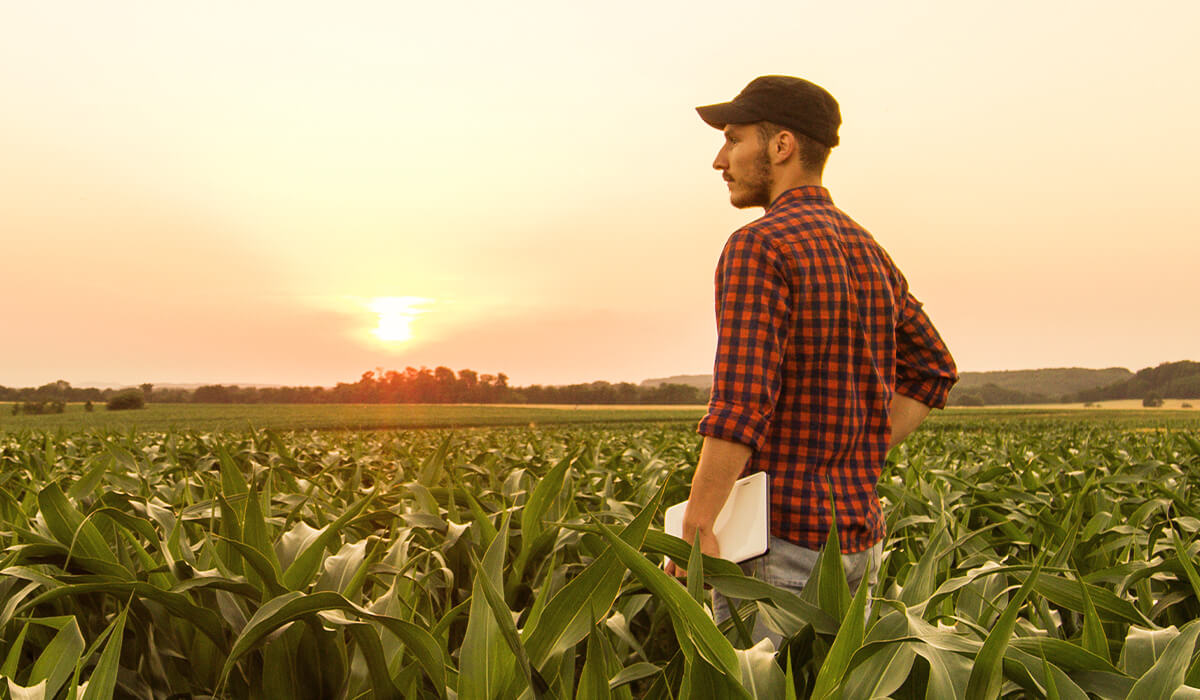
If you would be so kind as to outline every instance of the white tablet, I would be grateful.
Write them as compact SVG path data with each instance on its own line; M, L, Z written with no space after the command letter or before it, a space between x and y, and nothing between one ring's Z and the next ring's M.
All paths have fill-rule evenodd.
M759 471L736 481L727 500L713 525L720 549L720 557L738 563L767 552L770 522L767 473ZM687 500L667 508L665 515L664 529L666 533L678 537L682 537L682 526Z

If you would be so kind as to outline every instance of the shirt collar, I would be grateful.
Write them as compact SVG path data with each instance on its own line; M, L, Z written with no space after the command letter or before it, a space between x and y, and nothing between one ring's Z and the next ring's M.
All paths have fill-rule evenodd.
M785 205L793 201L800 201L805 200L832 203L831 197L827 188L817 185L807 185L788 189L781 193L771 204L767 209L768 212L778 206Z

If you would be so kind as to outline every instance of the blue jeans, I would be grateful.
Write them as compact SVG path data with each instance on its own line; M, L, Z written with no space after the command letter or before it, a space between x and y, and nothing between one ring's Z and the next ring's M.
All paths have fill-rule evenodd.
M772 536L769 541L769 551L765 554L740 564L744 572L771 585L799 594L809 579L817 562L819 552ZM863 552L842 555L842 562L852 595L864 580L871 589L877 584L882 555L883 540ZM751 636L751 644L766 638L771 639L777 650L783 638L766 625L762 615L758 615ZM714 619L719 623L731 616L724 596L714 592ZM871 602L868 596L866 614L870 614Z

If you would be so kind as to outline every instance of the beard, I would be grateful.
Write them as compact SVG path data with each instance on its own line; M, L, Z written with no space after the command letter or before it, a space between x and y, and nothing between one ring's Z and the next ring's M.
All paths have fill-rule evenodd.
M765 143L747 173L729 181L735 186L731 188L730 196L731 204L737 208L767 207L771 204L770 195L773 185L773 181L767 147Z

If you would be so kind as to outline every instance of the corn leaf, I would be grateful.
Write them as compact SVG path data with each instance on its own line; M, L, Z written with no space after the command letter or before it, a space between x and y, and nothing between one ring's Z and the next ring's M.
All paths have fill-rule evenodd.
M734 679L741 678L737 658L732 647L705 612L676 580L648 560L604 525L600 525L600 533L611 545L618 558L642 584L651 591L668 610L674 622L676 635L682 645L694 648L699 657L709 664L724 677Z
M81 700L105 700L113 697L117 682L119 664L128 607L124 607L107 630L107 640L98 662L92 672Z
M498 620L498 614L509 614L506 605L503 611L496 611L488 600L484 579L488 579L496 590L503 585L504 554L508 544L508 515L490 543L481 561L472 557L474 574L468 623L461 649L459 684L457 691L460 696L488 700L499 697L510 681L517 659L510 644L505 641L505 631Z
M1200 630L1200 621L1192 621L1184 626L1174 638L1170 641L1151 667L1136 681L1128 697L1151 700L1171 698L1173 693L1184 685L1184 681Z
M86 519L69 501L56 481L38 491L38 503L40 511L50 531L59 542L68 548L69 553L119 566L115 556L96 526L90 519ZM128 578L134 578L126 569L125 573Z
M989 700L999 695L1003 666L1003 659L1015 626L1018 612L1033 589L1041 569L1043 555L1040 555L1033 568L1016 595L1012 598L987 638L975 659L967 690L967 700Z
M355 503L330 524L321 529L318 535L304 547L284 572L282 578L283 585L291 590L296 590L311 583L314 576L319 569L324 552L345 525L358 516L372 499L366 498Z
M865 632L866 599L869 586L862 583L857 590L843 618L838 632L816 678L811 697L821 699L840 696L842 681L851 660L862 644Z
M546 664L567 648L573 646L586 637L597 620L592 615L605 615L615 600L626 571L619 563L618 556L609 548L598 557L550 599L535 625L524 630L523 638L530 661L534 668L544 671ZM635 518L620 532L622 540L636 547L641 546L665 493L665 483Z
M82 654L85 648L85 642L75 616L68 617L42 618L35 620L40 624L48 624L57 626L56 633L33 664L26 683L37 685L43 681L46 697L55 697L59 690L69 680L80 663ZM15 668L5 673L15 676ZM20 650L20 644L16 644L16 649ZM23 628L21 638L25 637Z

